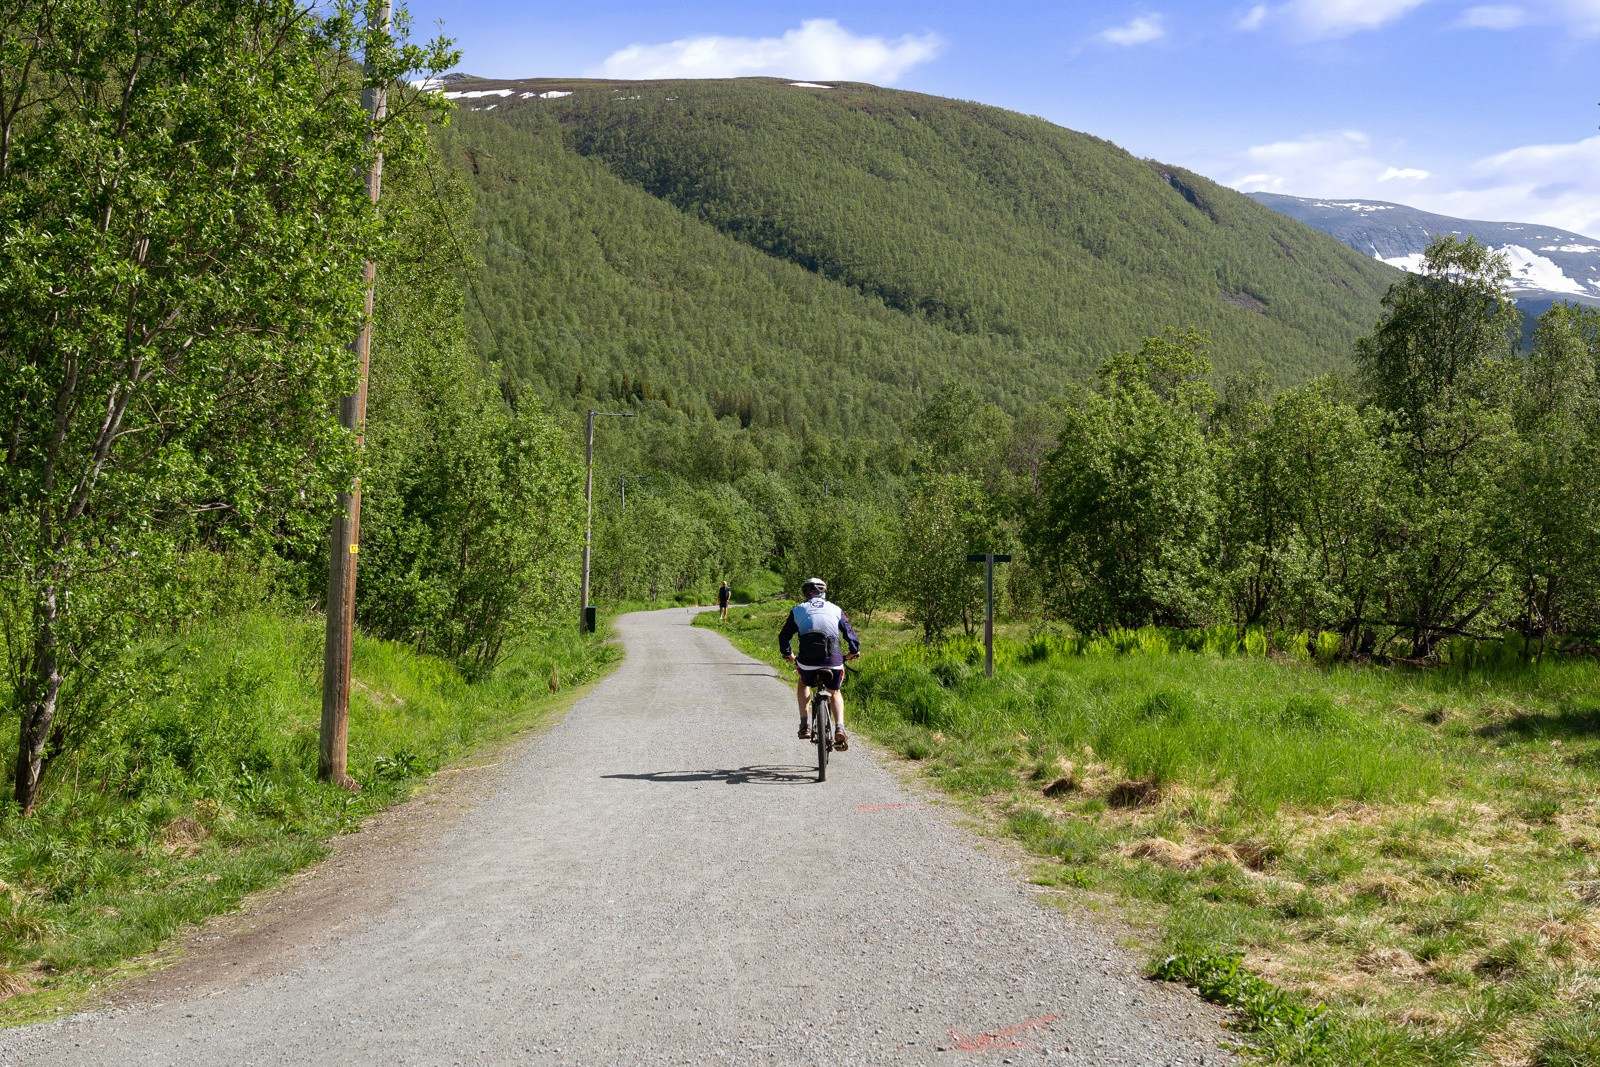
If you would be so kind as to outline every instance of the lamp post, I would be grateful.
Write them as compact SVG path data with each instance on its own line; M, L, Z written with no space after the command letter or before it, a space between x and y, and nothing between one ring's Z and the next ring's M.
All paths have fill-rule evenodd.
M615 413L601 412L591 409L587 413L586 436L586 481L585 488L586 510L586 521L582 555L580 628L593 633L593 627L589 605L591 548L594 426L596 417L608 417L629 418L636 417L636 413Z

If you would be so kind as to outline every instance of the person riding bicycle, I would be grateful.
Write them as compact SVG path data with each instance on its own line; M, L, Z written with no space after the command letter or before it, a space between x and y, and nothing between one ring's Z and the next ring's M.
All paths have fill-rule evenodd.
M860 641L855 629L839 607L826 599L827 584L820 578L809 578L802 585L802 601L791 610L779 634L779 652L785 660L795 665L798 672L796 695L800 715L799 738L810 739L808 704L810 686L822 684L830 689L832 710L835 726L834 749L846 750L848 746L844 726L844 707L841 691L845 675L844 662L860 655ZM799 656L791 652L791 643L798 636ZM848 646L848 655L841 650L841 636Z

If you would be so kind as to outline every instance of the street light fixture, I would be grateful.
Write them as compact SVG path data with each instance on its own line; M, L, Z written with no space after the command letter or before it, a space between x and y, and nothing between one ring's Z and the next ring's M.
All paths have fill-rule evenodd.
M601 412L591 409L587 413L586 438L586 481L585 488L586 510L586 522L582 554L580 625L586 631L593 632L595 628L593 614L589 605L592 517L592 500L594 425L596 417L608 417L627 418L637 417L635 413L617 413Z

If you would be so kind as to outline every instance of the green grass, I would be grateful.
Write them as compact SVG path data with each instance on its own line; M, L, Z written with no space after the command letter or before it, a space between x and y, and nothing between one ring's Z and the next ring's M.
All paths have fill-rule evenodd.
M1569 658L1526 667L1512 657L1492 657L1480 668L1411 669L1318 664L1313 656L1273 652L1295 642L1133 632L1094 640L1024 639L1002 642L995 678L984 679L980 648L963 640L929 652L887 622L869 627L851 704L853 722L1039 857L1037 879L1088 905L1110 904L1146 932L1152 963L1240 1010L1236 1033L1269 1059L1307 1064L1558 1065L1600 1062L1600 664ZM780 610L737 617L728 632L745 649L772 658Z
M9 812L0 841L0 988L19 993L0 1007L0 1020L19 1021L71 1002L91 983L155 949L186 925L237 906L243 896L324 855L329 837L355 828L364 817L410 795L420 781L469 750L537 723L555 703L554 693L594 678L616 658L614 649L567 632L523 640L489 680L469 686L451 665L398 645L357 636L349 740L349 771L364 788L354 795L316 781L322 632L321 621L261 614L194 628L144 665L149 684L134 706L113 710L93 726L79 752L60 761L47 781L47 796L32 819Z

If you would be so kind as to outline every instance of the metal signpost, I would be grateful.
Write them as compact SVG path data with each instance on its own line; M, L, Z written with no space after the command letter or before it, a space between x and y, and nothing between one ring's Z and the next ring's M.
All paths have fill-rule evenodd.
M993 678L993 629L994 607L994 564L999 563L1009 563L1012 557L1008 554L991 553L969 553L966 558L969 563L981 562L986 564L986 587L985 642L985 669L986 677Z
M594 631L594 615L589 604L592 518L593 464L594 422L597 417L610 417L627 418L638 417L633 413L614 413L600 412L592 409L587 412L586 441L586 480L585 487L586 509L586 523L582 554L580 627L589 633Z

